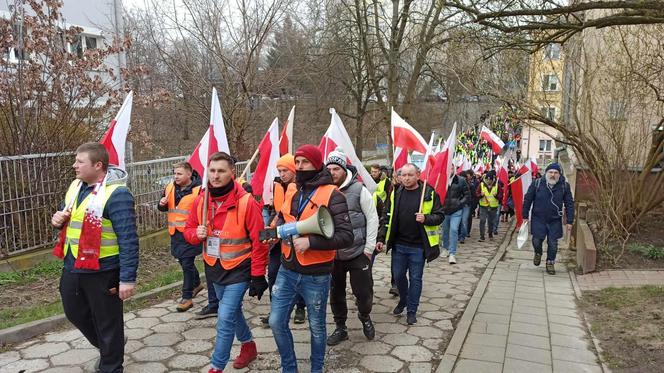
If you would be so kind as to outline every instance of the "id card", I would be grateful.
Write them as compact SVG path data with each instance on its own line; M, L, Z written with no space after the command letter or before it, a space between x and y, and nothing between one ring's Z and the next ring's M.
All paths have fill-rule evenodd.
M220 239L217 237L207 237L206 246L206 254L209 256L215 257L219 257Z

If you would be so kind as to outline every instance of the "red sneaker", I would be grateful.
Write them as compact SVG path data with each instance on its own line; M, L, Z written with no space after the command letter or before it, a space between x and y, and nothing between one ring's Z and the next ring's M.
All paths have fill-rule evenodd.
M249 341L241 345L241 350L239 356L235 360L233 364L233 368L238 369L244 368L248 366L250 362L257 358L257 352L256 345L254 341Z
M208 373L223 373L223 371L221 369L211 368L208 371Z

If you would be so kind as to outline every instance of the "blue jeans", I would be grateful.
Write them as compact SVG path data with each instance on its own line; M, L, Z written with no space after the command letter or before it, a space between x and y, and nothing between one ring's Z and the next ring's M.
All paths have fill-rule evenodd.
M501 206L499 205L496 209L496 216L494 220L493 230L493 234L497 234L499 224L500 220Z
M214 286L217 297L220 301L217 320L217 333L215 345L211 360L212 367L223 370L228 362L233 341L235 335L241 343L252 341L252 335L243 313L242 308L242 302L244 295L248 288L249 282L234 283L236 284L222 285L214 282Z
M446 215L443 223L443 247L448 250L450 255L456 255L460 227L463 214L463 208L451 214Z
M277 246L271 248L269 252L269 256L268 271L267 275L268 277L268 284L270 296L270 299L272 299L272 289L276 280L281 263L281 255L280 244L275 245ZM305 309L305 303L300 295L296 303L298 309Z
M200 285L200 280L199 273L194 263L196 256L192 256L190 257L185 257L177 259L182 268L183 274L182 299L192 299L193 295L193 289Z
M467 236L468 236L469 230L468 222L470 217L470 214L471 210L469 205L464 205L463 209L462 210L462 219L460 224L459 233L459 241L464 241Z
M547 262L555 262L557 252L558 244L558 239L551 239L547 234L547 259L546 257ZM542 254L543 250L543 246L544 238L537 238L533 236L532 239L532 243L535 253Z
M399 306L406 306L408 313L416 313L417 311L422 290L422 280L425 261L424 254L424 249L421 247L414 247L396 244L392 252L393 260L393 272L399 291L400 300L399 301ZM408 278L405 276L408 271Z
M327 303L330 287L330 275L306 275L295 272L281 266L278 272L275 284L272 289L271 311L269 321L281 359L282 373L297 373L297 362L295 354L293 336L289 327L290 316L299 295L304 299L308 313L308 318L311 336L311 373L323 373L327 337L326 324L326 313Z

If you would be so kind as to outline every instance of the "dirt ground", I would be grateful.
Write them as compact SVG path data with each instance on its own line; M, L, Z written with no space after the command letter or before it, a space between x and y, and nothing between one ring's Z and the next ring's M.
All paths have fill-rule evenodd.
M664 249L664 208L650 214L643 220L630 240L628 245L640 245L645 246L650 245ZM651 259L639 253L631 252L625 249L625 253L616 265L605 257L599 255L597 266L598 270L613 269L664 269L664 258L658 259Z
M30 308L54 303L59 301L60 297L58 289L59 283L59 273L55 273L51 272L38 277L28 282L22 282L3 285L0 294L0 311L14 311L9 314L3 312L3 318L10 318L12 313L17 315L23 311ZM180 268L175 259L171 256L169 247L147 250L141 250L140 257L138 274L139 284L146 284L158 278L164 273L174 268Z
M603 359L607 362L614 373L661 372L664 365L664 287L647 286L639 288L609 289L584 292L580 304L582 308L590 318L593 332L600 341L600 346L603 351Z

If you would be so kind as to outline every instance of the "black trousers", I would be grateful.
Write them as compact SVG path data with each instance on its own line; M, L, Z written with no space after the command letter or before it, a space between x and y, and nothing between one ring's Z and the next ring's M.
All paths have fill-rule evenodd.
M92 273L72 273L64 269L60 281L60 291L65 315L72 324L77 327L90 343L100 350L100 371L106 373L123 373L124 340L123 303L118 296L119 284L119 270L115 270ZM115 288L114 294L108 290Z
M358 317L363 321L369 319L372 308L373 298L373 284L371 260L366 255L362 254L357 257L348 261L334 260L331 282L330 293L330 304L335 323L339 326L345 325L348 311L346 299L346 273L350 273L350 281L352 292L356 299L356 304L358 308Z

